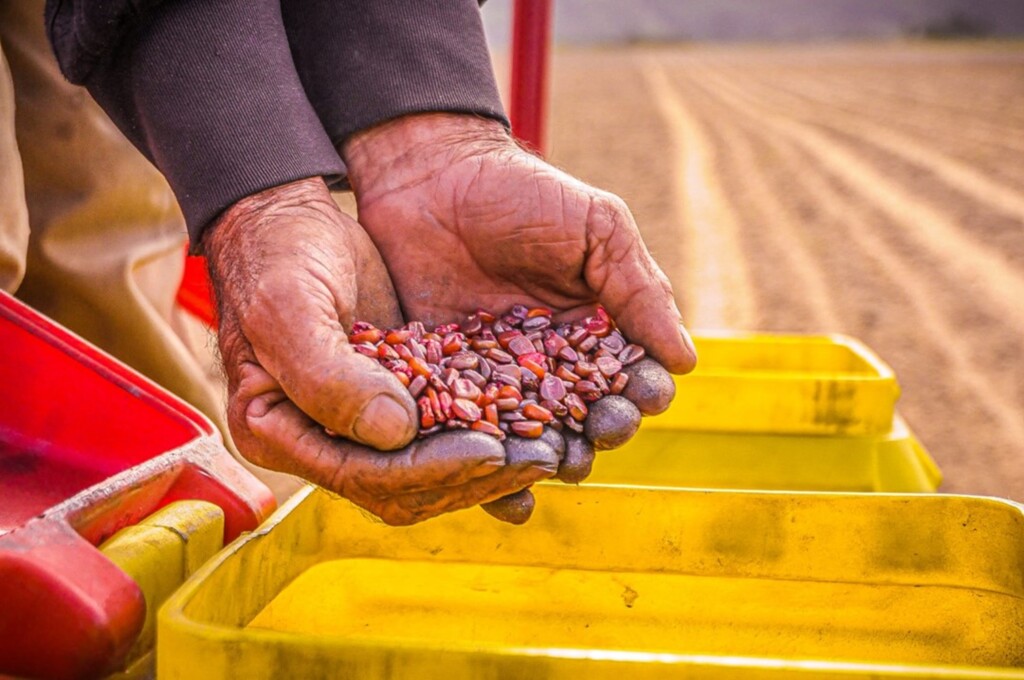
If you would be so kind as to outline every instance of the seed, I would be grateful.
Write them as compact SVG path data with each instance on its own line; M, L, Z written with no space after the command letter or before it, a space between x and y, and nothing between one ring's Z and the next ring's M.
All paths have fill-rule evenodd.
M484 352L487 350L498 348L498 343L495 339L473 338L470 343L472 349L478 352Z
M461 376L465 379L470 381L477 387L482 390L486 387L487 381L479 372L471 369L466 369L461 371Z
M465 421L474 422L481 419L481 410L474 402L463 398L457 398L453 400L451 408L454 416Z
M420 425L421 429L428 429L433 427L436 423L431 403L428 397L424 396L419 398L417 401L418 408L420 413Z
M553 400L543 400L540 405L551 412L555 417L560 418L565 417L568 413L568 409L562 402Z
M577 421L583 422L588 414L588 408L580 396L574 393L567 394L563 402L567 409L570 416Z
M449 333L444 339L442 345L442 349L444 356L450 356L462 350L463 343L463 339L459 333Z
M500 440L504 439L505 435L498 425L489 421L483 420L477 420L470 425L470 429L492 436L496 437Z
M585 326L586 330L593 336L600 338L607 336L611 331L611 325L607 319L599 318L594 318L587 322Z
M492 379L496 382L504 384L513 385L517 388L521 386L522 382L521 372L519 367L511 364L503 364L496 367L492 373Z
M574 363L580 359L579 353L571 347L568 346L561 349L557 354L557 358L567 362Z
M566 338L569 345L575 348L582 342L589 337L589 333L583 327L572 330Z
M531 359L521 358L520 363L522 368L527 370L534 374L538 379L542 379L546 373L546 369L542 365ZM525 381L525 375L524 377L524 383Z
M492 403L485 406L484 411L484 419L492 424L497 425L499 421L498 409L496 405Z
M523 395L519 389L510 385L502 385L498 390L497 398L513 398L519 401L523 401Z
M411 338L411 334L409 331L401 330L392 330L387 333L385 340L389 345L399 345L403 344Z
M536 349L532 341L521 335L517 335L510 340L507 346L508 350L517 357L523 355L535 353Z
M540 396L545 400L559 401L566 396L566 389L560 378L549 374L544 377L541 382L539 388Z
M617 359L610 357L599 357L595 362L601 374L607 378L611 377L618 373L622 370L623 366Z
M602 395L600 388L593 382L589 380L582 380L574 385L574 392L579 395L584 401L594 401Z
M514 411L519 408L520 400L512 398L499 398L494 401L494 404L498 411L505 412Z
M513 363L514 359L513 356L502 350L497 348L487 350L487 357L500 364L508 364Z
M498 334L497 341L502 348L507 350L510 342L517 337L521 337L522 333L518 330L510 330Z
M462 331L468 336L475 335L481 331L483 326L483 322L479 314L473 314L467 318L467 319L462 325Z
M626 343L623 337L616 331L614 331L600 341L600 346L604 349L617 356L625 347Z
M444 355L443 352L442 344L435 340L427 340L424 344L426 361L431 364L439 364Z
M429 386L439 393L448 391L448 387L440 377L438 374L432 374L427 377Z
M568 342L562 337L555 333L551 333L543 339L543 344L545 353L550 356L557 356L562 349L569 348Z
M633 344L628 344L618 356L618 360L625 366L631 365L644 357L646 353L643 347Z
M416 321L406 324L405 328L410 332L412 339L421 340L425 332L425 329L422 323L423 322Z
M535 420L526 420L519 422L512 422L511 427L513 433L521 437L528 438L539 438L543 432L543 424Z
M448 361L448 366L458 370L476 369L480 363L480 359L478 355L472 352L464 351L460 351L453 354Z
M610 394L617 395L622 393L626 386L629 380L629 374L625 373L618 373L610 384Z
M521 367L524 361L528 360L542 366L546 366L548 357L544 354L536 351L531 351L531 352L522 354L517 357L517 361Z
M409 349L405 344L397 344L392 346L395 351L401 359L407 362L414 358L412 353Z
M524 393L524 397L528 392L536 392L539 388L539 380L536 374L529 370L522 370L521 383Z
M537 404L528 404L523 407L523 415L529 419L539 421L543 423L551 422L554 418L554 416L551 411Z
M366 343L376 344L384 339L384 334L381 330L374 328L369 329L354 333L349 336L349 342L353 344Z
M564 381L575 383L579 381L580 377L574 373L564 364L560 364L556 370L555 375Z
M427 386L427 380L423 375L418 375L413 378L408 387L410 394L415 398L419 397Z
M426 360L426 353L423 345L415 339L410 339L406 344L413 356L421 359Z
M460 399L468 400L475 403L482 395L481 391L474 383L467 379L463 378L459 378L452 382L452 393L457 402Z
M440 408L445 420L446 420L452 417L452 413L453 399L451 394L447 392L439 392L437 396Z
M646 356L642 348L628 343L601 306L594 315L578 322L554 324L548 308L518 305L500 318L480 309L461 324L447 323L428 331L421 322L411 322L401 329L383 330L362 321L351 325L352 350L376 360L407 388L420 409L420 437L440 431L473 428L501 439L508 431L532 438L544 431L544 425L568 433L581 431L595 417L588 405L608 394L624 394L631 391L630 378L622 369Z
M353 349L358 353L368 357L376 359L378 356L378 351L374 345L367 343L362 343L358 344L352 345Z
M550 327L551 323L550 317L540 316L533 316L523 321L522 328L525 332L539 331Z

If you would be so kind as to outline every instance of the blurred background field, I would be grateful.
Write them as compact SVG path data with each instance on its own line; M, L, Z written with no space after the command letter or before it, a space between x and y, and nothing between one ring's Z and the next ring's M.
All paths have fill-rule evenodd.
M895 368L903 389L900 408L946 474L945 491L997 495L1024 501L1024 45L1024 3L1018 0L812 1L557 0L549 125L549 159L566 170L626 199L650 248L672 280L689 326L698 329L742 329L848 333L865 341ZM506 46L510 29L510 2L489 0L484 12L503 86L507 83Z

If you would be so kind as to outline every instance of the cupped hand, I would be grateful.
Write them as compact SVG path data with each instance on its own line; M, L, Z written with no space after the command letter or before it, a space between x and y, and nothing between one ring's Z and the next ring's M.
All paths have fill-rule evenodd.
M299 475L343 496L391 524L408 524L440 514L500 498L556 473L559 457L548 447L533 447L529 455L506 461L506 452L496 439L474 432L451 433L413 442L418 421L415 403L403 385L382 366L350 349L346 332L357 317L384 327L402 324L392 284L376 250L357 223L339 210L321 179L300 180L247 197L227 210L207 232L203 242L219 307L219 343L229 387L228 424L239 451L257 465Z
M573 320L593 313L597 304L603 305L627 337L646 348L647 354L672 373L685 373L693 369L697 357L674 298L670 283L645 246L630 212L620 198L585 184L518 147L498 122L461 114L420 114L402 117L353 135L341 148L358 205L359 220L377 246L389 270L406 317L432 325L460 319L480 308L503 312L514 304L552 308L558 321ZM651 383L663 388L663 398L648 398L638 407L646 415L664 410L674 393L665 370L645 366L630 392L652 394ZM601 418L586 432L590 443L621 445L639 426L639 412L633 425L612 417L603 420L615 424L611 431L600 426ZM568 481L579 481L588 471L593 452L571 438L565 450L582 462L574 472L558 474ZM622 410L613 398L596 403L597 410Z

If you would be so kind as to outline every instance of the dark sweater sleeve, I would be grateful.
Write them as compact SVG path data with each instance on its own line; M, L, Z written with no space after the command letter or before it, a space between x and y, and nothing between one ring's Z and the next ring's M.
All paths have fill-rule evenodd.
M198 243L203 229L231 204L250 194L294 180L314 176L336 177L344 173L344 166L304 92L293 62L278 0L192 0L117 2L50 0L47 7L48 31L63 72L74 82L85 85L128 138L165 174L182 208L193 245Z
M285 25L298 72L312 104L335 145L343 143L352 133L405 114L423 112L464 112L491 118L508 124L498 92L476 0L288 0L282 4Z

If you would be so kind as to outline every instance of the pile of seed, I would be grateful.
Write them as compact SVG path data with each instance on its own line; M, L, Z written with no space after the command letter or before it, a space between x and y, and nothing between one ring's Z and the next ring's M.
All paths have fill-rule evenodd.
M551 309L516 306L500 317L480 309L461 324L446 324L428 332L420 322L411 322L399 329L381 330L366 322L355 322L349 340L355 351L379 361L406 386L418 405L421 438L443 430L472 429L503 439L509 433L528 438L540 437L544 426L581 432L588 413L587 404L609 394L620 394L630 378L621 369L644 358L644 348L627 342L603 309L581 321L553 325Z

